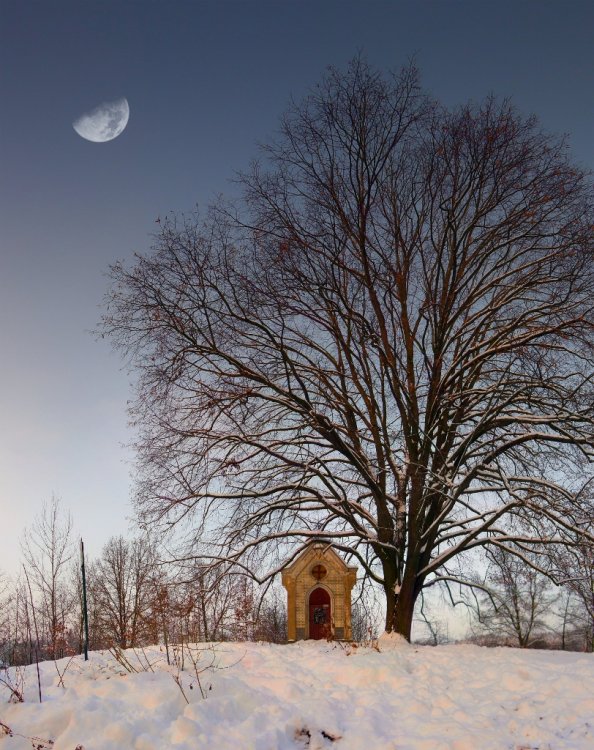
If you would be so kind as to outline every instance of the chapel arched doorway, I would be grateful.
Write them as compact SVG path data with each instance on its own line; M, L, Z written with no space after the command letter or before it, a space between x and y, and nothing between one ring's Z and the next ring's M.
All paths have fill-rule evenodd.
M331 635L331 602L330 595L327 590L321 587L317 587L310 593L309 600L309 638L317 640L327 638Z

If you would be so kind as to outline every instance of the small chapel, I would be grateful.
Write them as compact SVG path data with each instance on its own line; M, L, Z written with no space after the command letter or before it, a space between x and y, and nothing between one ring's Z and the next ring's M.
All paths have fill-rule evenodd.
M287 627L288 642L309 639L325 639L348 640L352 638L351 621L351 592L356 580L357 568L347 566L345 562L329 544L313 543L282 571L282 583L287 591L288 620Z

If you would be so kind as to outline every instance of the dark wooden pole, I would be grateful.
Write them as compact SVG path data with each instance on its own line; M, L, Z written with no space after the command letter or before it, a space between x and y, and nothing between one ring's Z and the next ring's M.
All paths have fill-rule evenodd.
M89 644L88 623L87 602L86 581L85 564L84 555L84 544L81 537L81 562L82 584L82 598L84 629L84 653L85 661L88 661L88 642Z

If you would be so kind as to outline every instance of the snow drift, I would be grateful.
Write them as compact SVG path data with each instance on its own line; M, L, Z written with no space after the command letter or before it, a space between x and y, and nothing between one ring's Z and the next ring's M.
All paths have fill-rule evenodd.
M0 750L28 750L32 747L60 750L166 750L196 750L207 748L242 750L459 750L557 750L594 748L594 660L593 655L455 645L432 648L411 646L396 639L386 639L376 648L317 642L303 642L287 646L247 643L202 645L176 652L177 665L168 666L163 647L124 652L118 659L106 652L92 653L87 664L79 657L40 664L42 701L40 705L35 666L3 674L23 696L25 702L8 703L17 696L0 683Z

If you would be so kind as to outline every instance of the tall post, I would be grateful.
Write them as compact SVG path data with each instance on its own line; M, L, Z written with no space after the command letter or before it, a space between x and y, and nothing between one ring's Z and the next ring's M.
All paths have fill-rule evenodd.
M88 645L89 641L88 626L87 599L86 586L86 579L84 553L84 544L81 537L81 562L82 584L82 592L83 596L82 599L84 630L84 653L85 661L88 661Z

